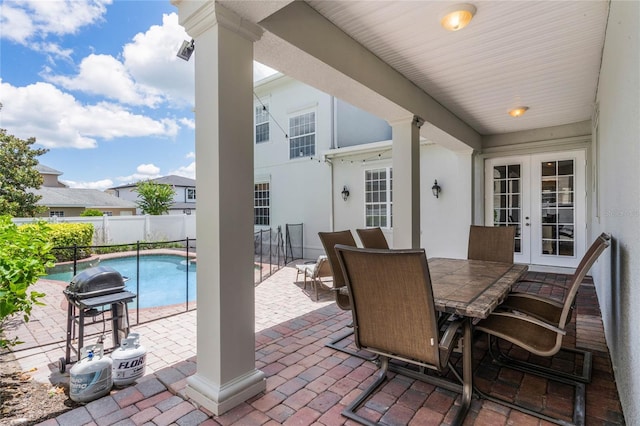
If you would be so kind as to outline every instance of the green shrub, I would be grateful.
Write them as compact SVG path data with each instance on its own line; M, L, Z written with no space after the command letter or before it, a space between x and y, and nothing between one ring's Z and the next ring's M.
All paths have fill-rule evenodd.
M55 256L56 262L64 262L74 260L74 251L73 246L76 245L83 248L78 248L77 253L77 259L83 259L91 256L91 249L86 247L92 245L94 229L93 224L89 223L60 223L49 225L50 231L49 236L52 247L56 249L52 250L52 254ZM27 224L20 227L27 228L37 226L33 224ZM63 249L57 249L59 247L66 247Z
M82 212L81 212L80 216L83 217L100 216L100 217L104 215L105 214L101 211L97 209L86 209Z
M0 349L20 343L17 339L7 340L2 337L3 325L9 317L21 313L25 322L29 320L33 304L43 305L38 300L45 294L33 291L28 292L28 287L36 282L39 277L45 275L45 269L53 265L54 258L50 252L52 246L49 236L49 225L43 222L34 223L28 226L17 227L11 220L10 216L0 216Z

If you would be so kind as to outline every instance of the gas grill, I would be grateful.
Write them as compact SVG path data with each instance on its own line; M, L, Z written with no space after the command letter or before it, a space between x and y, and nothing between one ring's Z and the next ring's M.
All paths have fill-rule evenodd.
M105 352L115 349L119 346L121 336L129 335L128 309L127 304L135 298L135 294L125 289L125 284L128 279L112 268L107 266L97 266L86 270L74 276L67 287L63 292L68 302L67 332L65 357L59 359L59 366L60 372L65 372L67 364L71 364L71 352L74 351L78 355L84 343L85 325L87 319L91 319L94 324L98 315L102 315L103 331L106 330L106 322L111 323L113 347L105 349ZM77 339L77 347L72 343Z

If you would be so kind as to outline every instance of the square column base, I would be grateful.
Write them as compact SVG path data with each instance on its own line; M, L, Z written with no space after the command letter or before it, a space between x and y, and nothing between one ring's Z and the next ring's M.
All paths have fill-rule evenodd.
M258 370L254 370L248 373L222 385L213 383L197 373L187 379L186 396L212 413L217 416L221 415L250 398L266 390L266 377L262 371Z

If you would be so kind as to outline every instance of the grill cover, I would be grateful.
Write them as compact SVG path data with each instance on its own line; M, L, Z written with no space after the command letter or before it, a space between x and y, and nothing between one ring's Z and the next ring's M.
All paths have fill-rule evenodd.
M89 268L74 276L67 287L66 292L70 295L76 298L82 298L91 297L123 291L125 287L125 280L119 272L112 268L107 266L98 266Z

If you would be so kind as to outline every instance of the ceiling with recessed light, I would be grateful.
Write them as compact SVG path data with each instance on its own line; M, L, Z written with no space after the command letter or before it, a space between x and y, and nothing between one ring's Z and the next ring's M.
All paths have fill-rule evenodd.
M458 31L447 31L440 24L443 12L454 3L446 1L336 1L312 0L307 4L339 29L396 71L481 135L489 135L556 126L590 120L593 111L609 6L608 1L488 1L466 2L475 6L475 14L468 26ZM222 1L224 5L242 16L259 24L261 20L287 6L290 2L244 2ZM264 47L274 43L266 36L255 46L266 64L278 69L278 62L290 64L286 58L279 58L275 47L270 51L271 61L266 56ZM335 95L348 91L348 87L332 86L314 73L314 79L320 89L335 87ZM515 118L508 111L521 106L528 106L527 113ZM336 48L327 42L326 50ZM304 23L300 23L299 31L304 31ZM315 81L305 81L313 86Z

